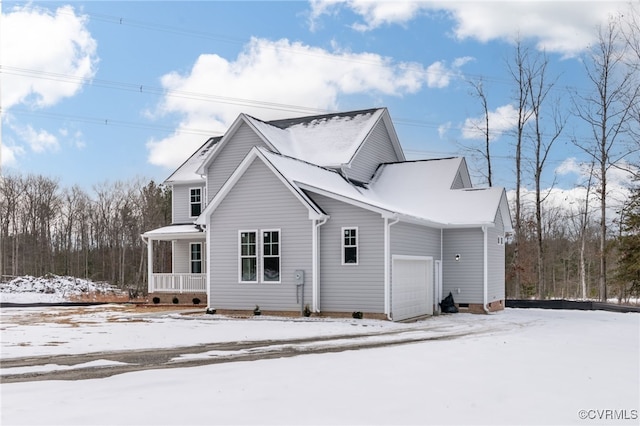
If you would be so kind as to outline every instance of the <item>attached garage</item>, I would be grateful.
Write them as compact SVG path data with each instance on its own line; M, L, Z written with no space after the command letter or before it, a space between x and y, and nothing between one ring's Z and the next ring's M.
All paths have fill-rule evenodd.
M391 311L392 321L400 321L425 315L433 315L433 260L431 257L396 255L392 255Z

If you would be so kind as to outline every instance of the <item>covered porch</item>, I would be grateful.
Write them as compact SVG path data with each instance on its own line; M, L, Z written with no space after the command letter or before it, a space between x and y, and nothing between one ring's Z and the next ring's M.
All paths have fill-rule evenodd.
M150 296L155 293L188 294L200 294L205 295L207 280L205 256L206 252L205 235L201 227L193 224L181 224L168 226L149 231L140 236L147 245L148 283L148 292ZM154 272L154 244L160 241L171 241L171 272Z

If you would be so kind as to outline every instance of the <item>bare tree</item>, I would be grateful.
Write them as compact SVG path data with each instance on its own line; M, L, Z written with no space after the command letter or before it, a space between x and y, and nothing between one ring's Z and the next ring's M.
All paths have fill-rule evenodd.
M638 99L638 90L636 71L625 63L624 59L628 49L621 31L619 19L611 18L607 25L599 28L597 43L591 47L584 61L586 74L591 85L591 89L588 94L577 93L572 97L576 115L590 126L591 136L577 141L576 145L592 158L596 166L597 192L600 202L600 230L599 259L600 267L598 284L600 300L607 300L607 171L628 154L628 149L624 149L623 139L628 131Z
M546 114L543 108L546 104L548 96L556 81L547 82L547 73L548 59L545 54L539 54L530 64L526 71L526 82L529 94L532 115L534 162L533 166L534 170L536 223L537 245L538 295L544 298L545 288L545 281L544 266L545 266L542 210L545 197L542 193L542 177L548 157L554 143L562 133L566 121L555 107L550 108L551 114ZM550 130L544 129L542 125L543 115L552 117L554 128Z
M483 112L482 120L484 121L484 125L477 124L474 130L475 130L482 134L484 141L484 145L482 149L472 149L473 152L480 154L483 159L486 163L486 171L482 173L486 179L488 186L492 186L492 168L490 148L491 137L490 133L489 112L488 101L482 79L476 82L472 81L470 83L472 87L472 96L476 97L480 102Z
M529 49L524 47L518 40L513 57L513 63L508 62L507 66L515 84L515 99L517 103L518 111L518 118L515 149L515 173L516 177L515 202L514 208L515 212L513 268L515 277L515 297L520 299L522 266L520 259L520 252L521 248L520 237L522 233L522 202L521 198L522 176L522 150L525 127L533 111L529 107L529 92L527 82L527 66L530 53Z

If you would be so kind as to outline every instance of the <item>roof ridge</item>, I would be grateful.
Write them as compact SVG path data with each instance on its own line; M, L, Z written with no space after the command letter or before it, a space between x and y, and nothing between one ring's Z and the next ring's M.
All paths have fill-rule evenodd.
M379 107L377 108L372 108L348 111L338 111L329 113L307 116L280 119L265 121L259 120L265 123L284 130L285 129L294 125L312 121L324 118L335 117L351 117L362 114L369 113L373 113L386 107Z
M330 172L338 174L339 176L343 176L339 172L331 168L329 168L313 163L309 162L305 160L284 154L274 152L269 150L264 147L256 146L256 150L257 149L265 153L270 154L301 163L308 165Z

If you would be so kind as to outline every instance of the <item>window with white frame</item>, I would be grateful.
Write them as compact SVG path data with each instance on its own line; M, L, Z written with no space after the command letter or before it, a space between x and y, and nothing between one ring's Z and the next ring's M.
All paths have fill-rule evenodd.
M201 188L190 188L190 217L196 217L201 214L202 206L202 192Z
M203 272L202 263L202 243L190 243L190 270L192 274L200 274Z
M240 265L239 278L240 282L257 282L257 231L239 231L239 246Z
M358 265L358 227L348 228L344 227L346 228L342 228L342 264L347 265Z
M263 282L280 282L280 230L264 230L262 233L262 278Z

